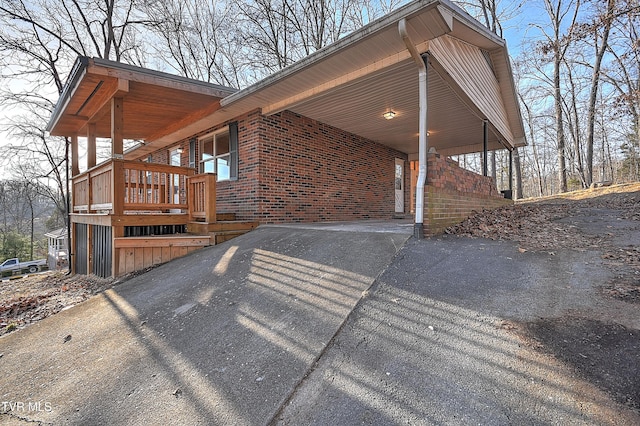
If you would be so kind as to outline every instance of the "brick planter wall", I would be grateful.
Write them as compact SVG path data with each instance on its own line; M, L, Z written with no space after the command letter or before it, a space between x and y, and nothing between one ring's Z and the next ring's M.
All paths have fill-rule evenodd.
M510 204L512 200L506 199L497 190L491 178L482 176L462 168L454 161L438 154L429 154L427 161L427 183L425 189L424 232L426 236L441 233L447 227L460 222L467 218L474 212L495 208Z

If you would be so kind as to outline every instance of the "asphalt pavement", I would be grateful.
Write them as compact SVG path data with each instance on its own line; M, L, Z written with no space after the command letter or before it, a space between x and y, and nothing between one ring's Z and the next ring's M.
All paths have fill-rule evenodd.
M574 311L598 313L616 301L602 301L596 286L610 275L595 252L522 253L515 243L451 237L413 240L411 227L396 221L390 226L378 223L264 227L217 246L198 251L129 280L88 301L0 339L1 423L145 425L152 424L260 425L269 424L305 425L480 424L640 424L639 413L612 400L610 395L516 333L518 324L544 316L556 317ZM640 328L636 307L620 301L614 308L615 321L636 329Z
M24 329L0 338L0 387L1 391L0 424L22 424L27 421L45 424L120 425L194 424L247 425L264 424L270 421L321 355L357 303L409 237L409 233L336 231L321 229L263 227L223 244L194 252L120 284L100 295Z

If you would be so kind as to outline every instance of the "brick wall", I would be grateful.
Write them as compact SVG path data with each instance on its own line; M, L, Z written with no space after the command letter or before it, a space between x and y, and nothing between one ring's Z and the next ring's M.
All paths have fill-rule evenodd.
M286 111L267 117L263 117L260 146L260 207L256 219L263 223L280 222L348 220L378 218L391 218L394 213L394 178L395 158L407 159L406 155L379 144L305 117ZM407 172L405 182L409 182Z
M459 167L455 161L437 154L429 154L427 161L427 183L425 190L424 231L425 235L432 235L440 233L447 227L460 222L475 212L495 208L512 203L512 201L504 198L496 189L491 177L485 177Z
M238 220L256 220L260 205L259 186L258 182L260 163L260 156L259 149L262 132L262 116L257 110L232 121L238 121L238 178L234 181L221 181L217 183L217 204L216 208L218 213L235 213Z
M238 220L256 220L262 223L329 221L377 218L384 219L393 217L395 204L394 185L395 158L407 159L407 155L382 145L308 118L287 111L266 117L257 110L233 120L238 122L239 173L237 181L222 181L217 183L217 212L222 213L235 213ZM183 165L188 166L189 139L205 135L229 124L225 123L179 142L184 150L182 157ZM152 153L152 161L167 163L168 149L162 149ZM409 211L409 171L405 175L405 211Z

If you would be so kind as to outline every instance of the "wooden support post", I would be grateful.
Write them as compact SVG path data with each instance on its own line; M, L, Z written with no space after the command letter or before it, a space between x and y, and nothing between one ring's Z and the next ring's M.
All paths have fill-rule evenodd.
M112 150L112 158L123 159L123 129L124 125L123 110L123 97L116 97L111 100L111 128Z
M124 262L127 260L125 258L121 259L119 255L121 249L116 248L115 239L120 237L124 237L124 226L118 226L114 225L111 230L112 230L111 242L112 258L112 272L111 276L115 278L121 275L121 270L124 274L124 267L121 268L120 261Z
M92 168L96 165L96 123L89 123L87 127L87 168L88 170Z
M78 151L79 153L78 144L78 138L76 134L71 137L71 158L72 162L71 169L71 173L72 177L79 175L79 170Z
M124 165L122 160L114 160L112 162L112 177L111 194L110 194L112 205L111 215L122 215L124 211L124 192L126 189L124 175Z

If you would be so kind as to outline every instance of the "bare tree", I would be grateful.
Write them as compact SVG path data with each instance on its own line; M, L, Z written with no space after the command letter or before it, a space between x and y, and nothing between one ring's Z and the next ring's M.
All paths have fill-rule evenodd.
M56 208L65 216L69 205L67 168L62 165L68 156L69 141L63 138L49 137L44 130L56 102L64 87L64 80L77 56L95 56L107 59L136 63L141 57L137 37L137 26L146 22L135 18L136 0L35 0L28 2L21 0L0 2L0 79L5 83L0 91L0 104L21 112L9 114L9 119L1 125L20 142L8 147L10 154L3 159L4 166L20 170L26 180L44 188L41 184L53 184L55 189L43 190L56 204Z
M235 20L239 13L238 5L232 2L222 3L203 0L194 0L187 2L179 0L153 0L145 2L143 9L151 22L149 26L152 30L152 34L147 34L150 39L157 39L159 43L149 43L155 59L159 63L172 69L179 74L186 77L233 87L238 87L246 83L249 63L244 59L247 50L239 40L240 30L237 26Z
M566 145L566 139L564 130L563 99L561 80L561 68L567 51L572 41L572 30L575 26L582 0L544 0L544 6L549 18L551 29L550 35L546 30L541 30L547 40L541 47L544 54L551 54L553 66L553 80L556 126L558 169L558 177L560 184L560 192L567 192ZM563 26L567 17L569 18L569 32L564 35Z
M640 77L640 52L638 48L640 41L637 22L640 16L640 2L636 0L627 0L622 2L621 9L613 23L613 30L607 52L613 57L613 61L603 68L603 78L614 90L616 94L613 104L613 112L612 121L620 121L628 118L631 123L631 131L624 131L619 137L621 151L625 157L622 167L626 170L624 179L635 180L640 179Z
M587 141L586 176L586 185L590 185L593 180L593 162L594 140L594 133L596 117L596 107L598 92L600 85L600 75L603 58L608 49L608 41L611 28L615 19L614 15L616 8L617 0L606 0L605 10L599 11L593 23L581 26L581 31L586 34L591 34L593 37L593 44L595 48L595 54L591 80L591 84L588 107ZM595 2L596 7L603 2L600 0Z

